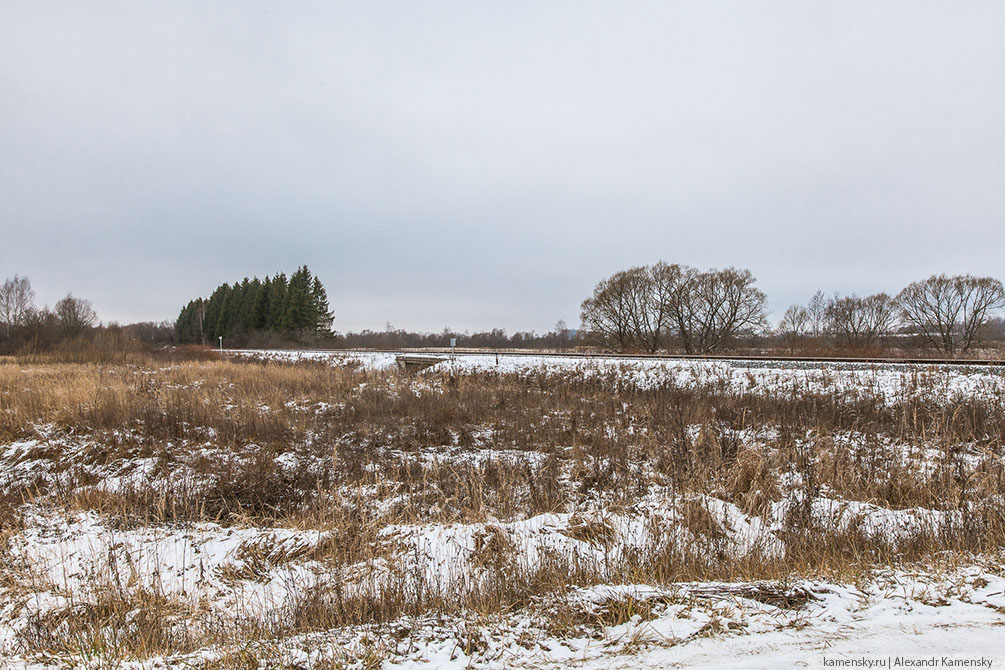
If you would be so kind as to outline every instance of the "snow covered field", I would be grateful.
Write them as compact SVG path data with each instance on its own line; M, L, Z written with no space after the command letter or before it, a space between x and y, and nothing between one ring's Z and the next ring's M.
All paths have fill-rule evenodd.
M487 372L522 375L537 374L576 374L587 378L612 376L641 388L652 388L666 385L689 386L715 383L739 392L778 393L834 393L859 397L874 397L893 400L909 394L923 394L934 401L1001 395L1005 390L1005 367L962 365L945 366L916 364L841 363L817 362L668 359L605 357L580 358L529 354L521 355L457 354L453 360L436 365L462 373ZM370 370L384 370L396 367L396 353L356 351L336 352L269 350L265 351L234 351L234 355L289 361L306 360L326 361L334 365L351 365Z
M909 667L908 660L946 668L943 658L985 668L1005 665L1005 539L1002 374L992 369L551 358L464 355L413 375L398 372L393 354L265 352L267 360L321 359L332 366L265 365L246 355L233 362L109 368L41 366L0 368L0 534L0 667L351 667L360 668Z
M586 623L556 635L546 601L533 613L504 614L474 626L470 620L448 617L402 617L391 627L364 626L289 637L280 644L262 644L260 654L268 667L311 667L332 655L351 666L365 667L368 655L378 654L386 668L537 668L732 667L739 668L824 667L826 659L940 659L992 659L996 668L1005 660L1005 564L980 563L929 574L900 570L876 570L853 583L816 580L777 582L681 583L658 587L631 584L571 589L555 618L574 616ZM74 608L73 597L86 598L96 576L111 573L123 583L138 580L169 597L209 602L211 607L252 616L288 609L300 589L318 588L318 580L326 578L323 567L309 560L273 566L251 580L231 577L248 567L248 547L262 546L270 556L303 554L324 537L315 532L226 529L208 523L183 530L118 531L102 524L91 514L71 518L39 518L12 544L12 558L40 570L38 581L51 587L9 599L0 613L6 623L2 643L9 649L15 635L49 612ZM391 531L418 534L416 554L426 557L472 551L472 528L428 529ZM187 666L222 658L234 649L221 645L191 653L156 657L120 665L140 667ZM543 545L560 534L561 519L530 520ZM6 667L23 667L10 657Z
M542 600L533 611L504 614L477 623L454 617L401 617L392 627L362 626L288 637L280 644L261 644L268 667L310 667L331 655L364 668L368 654L379 654L387 668L547 667L621 668L644 667L824 667L825 659L952 658L1005 660L1005 565L984 560L935 572L877 569L852 582L801 579L781 582L700 582L654 586L633 584L573 588L559 604ZM35 516L10 545L10 558L32 572L37 590L5 597L1 644L10 649L16 637L48 613L80 607L98 587L143 588L169 599L205 604L219 613L252 617L290 610L305 589L321 589L321 582L337 578L307 556L326 536L315 531L235 528L203 523L182 529L149 528L118 531L92 514ZM480 525L386 528L387 536L407 540L407 555L435 580L470 570ZM545 547L602 555L598 547L568 537L569 518L551 516L500 527L515 536L530 557ZM221 658L234 649L223 646L122 664L135 667L182 666ZM736 519L733 528L742 544L750 520ZM567 618L578 622L556 635L554 621ZM23 667L9 657L6 667ZM139 607L125 615L140 616ZM620 529L632 533L631 522Z

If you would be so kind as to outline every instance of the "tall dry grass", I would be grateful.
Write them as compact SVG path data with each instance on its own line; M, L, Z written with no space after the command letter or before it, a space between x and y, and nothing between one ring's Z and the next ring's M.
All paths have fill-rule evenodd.
M989 395L932 404L913 391L897 399L829 393L738 392L718 378L683 388L670 383L642 390L613 375L541 372L523 375L426 373L416 376L310 362L290 363L233 360L167 361L145 359L123 364L20 361L0 363L0 445L25 440L31 448L19 458L48 463L36 480L15 482L0 494L0 533L16 531L24 501L97 511L121 527L206 521L325 530L331 539L312 549L311 558L334 568L370 562L385 553L377 532L389 524L485 522L485 534L477 539L478 562L489 577L450 588L429 584L419 571L361 593L313 583L266 621L243 622L241 636L281 638L316 630L463 611L485 618L533 605L549 594L614 578L646 583L751 579L783 580L810 574L852 575L872 567L930 559L934 555L999 552L1005 543L1003 446L1005 442L1005 402ZM551 512L629 509L655 487L670 491L679 524L702 543L699 550L667 532L614 565L594 565L559 555L539 564L526 565L496 523ZM133 631L113 642L136 656L151 655L170 647L191 648L236 634L217 619L175 615L177 604L105 584L75 616L40 620L28 648L65 650L56 640L71 639L78 645L108 645L107 630ZM886 539L862 527L834 528L814 517L808 505L822 495L896 509L919 507L946 512L943 521L905 540ZM773 504L791 502L782 533L783 556L755 552L739 558L730 550L721 521L696 502L706 495L733 503L749 515L768 516ZM152 478L107 491L93 473L128 466L137 459L156 459ZM602 546L613 541L603 522L584 516L569 528L578 538ZM137 609L147 613L139 623L121 617ZM915 389L938 382L919 376ZM276 462L285 453L295 464Z
M489 374L403 376L394 371L364 371L315 363L207 361L157 366L82 364L0 364L0 443L36 439L35 455L72 470L75 461L63 459L69 435L92 442L91 451L72 457L99 464L139 457L158 457L167 471L180 460L193 470L216 478L216 489L201 492L201 500L173 500L169 506L194 520L240 507L244 514L280 523L299 514L335 487L394 486L408 494L400 513L409 521L510 518L575 507L577 502L600 494L612 504L628 504L655 481L685 492L718 493L750 513L779 498L778 476L795 470L809 487L890 508L956 509L1003 492L1001 446L1005 441L1005 414L1001 398L986 397L935 404L910 396L893 403L876 398L854 400L827 394L738 393L710 381L702 386L637 389L610 378L543 373L521 377ZM274 457L288 451L317 466L283 474L274 467ZM457 462L457 455L481 449L495 450L488 459ZM501 451L535 455L525 460L498 458ZM240 461L215 458L219 452L242 455ZM424 466L414 457L421 452L430 457ZM928 461L910 457L924 448ZM437 464L437 455L456 457Z

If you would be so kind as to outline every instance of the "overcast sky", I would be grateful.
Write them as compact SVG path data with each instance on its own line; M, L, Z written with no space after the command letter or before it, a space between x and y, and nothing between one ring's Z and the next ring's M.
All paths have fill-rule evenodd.
M382 329L386 322L413 330L550 329L558 318L578 324L579 305L599 279L621 269L662 260L702 267L751 268L776 314L815 292L896 292L907 282L941 272L1005 275L1005 2L805 2L353 2L0 2L0 278L28 274L42 303L52 304L68 291L92 300L103 321L173 320L184 303L226 281L309 265L328 287L338 330Z

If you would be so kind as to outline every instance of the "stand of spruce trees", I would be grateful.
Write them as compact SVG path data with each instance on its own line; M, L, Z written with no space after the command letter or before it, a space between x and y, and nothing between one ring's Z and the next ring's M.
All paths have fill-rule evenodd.
M321 335L330 334L333 320L325 288L321 282L305 265L288 278L281 272L264 280L244 278L240 283L220 285L208 299L199 298L189 302L181 311L176 322L176 332L180 342L215 344L220 336L236 344L252 340L256 334L274 334L288 340L300 341Z

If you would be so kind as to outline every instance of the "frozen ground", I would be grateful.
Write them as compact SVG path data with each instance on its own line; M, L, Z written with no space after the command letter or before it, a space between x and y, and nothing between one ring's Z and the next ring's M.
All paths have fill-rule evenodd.
M779 391L796 394L819 393L837 393L847 397L901 398L910 395L919 396L933 401L999 395L1005 392L1005 368L967 365L941 366L906 364L744 361L589 357L581 358L541 355L503 355L498 358L490 354L457 354L453 360L437 364L431 370L448 369L460 372L491 372L522 375L539 374L553 375L574 374L589 377L615 376L623 382L643 387L709 385L728 388L737 392L770 393ZM396 364L397 353L353 351L340 352L265 350L232 352L237 355L279 360L321 360L336 365L351 365L374 370L393 368Z
M1005 566L985 560L932 573L880 570L861 575L855 584L805 580L786 583L687 583L655 588L644 585L601 586L575 590L563 603L539 602L533 610L481 621L408 617L374 631L359 627L289 638L269 648L268 655L290 667L311 667L323 654L339 654L349 667L366 667L359 659L378 653L385 668L598 668L676 667L719 668L824 667L825 659L870 659L887 663L891 657L993 659L997 668L1005 655ZM325 537L317 532L229 528L200 523L187 528L113 529L89 513L69 517L39 510L27 520L27 529L10 545L11 558L31 575L35 590L6 594L0 612L0 648L12 652L13 636L36 617L64 610L72 613L94 588L146 589L195 608L202 601L221 614L251 616L264 611L281 611L304 589L317 589L333 577L308 554ZM474 552L474 537L486 527L474 526L389 528L388 534L412 539L416 546L403 550L432 572L472 569L457 556ZM537 518L501 529L527 542L576 544L566 534L569 518ZM197 652L122 663L116 667L182 666L213 659L233 650L224 645ZM31 667L38 664L9 658L0 667ZM586 545L578 549L594 553L598 547ZM565 621L560 635L552 628Z
M341 563L332 559L332 546L345 540L332 526L260 525L243 522L137 522L124 513L99 513L94 502L149 491L198 497L216 485L213 468L262 458L258 444L222 449L213 430L199 423L177 440L149 441L127 427L102 436L39 424L31 437L0 445L0 497L20 499L16 519L0 537L0 669L39 667L198 667L220 661L223 667L291 667L404 668L638 668L913 667L956 667L945 662L973 662L962 667L1005 667L1005 555L942 555L910 568L872 565L853 575L791 577L783 581L643 584L618 570L640 554L671 549L681 558L720 555L734 561L783 558L793 509L799 508L813 527L853 533L892 545L964 527L966 508L886 507L809 483L796 468L778 475L778 494L747 513L723 492L681 493L664 486L650 464L632 471L644 482L628 502L591 491L567 511L448 521L412 521L396 507L408 495L392 482L334 489L335 502L372 523L368 558ZM954 397L1000 399L1005 383L998 369L886 365L737 363L717 361L579 359L527 356L462 355L437 367L522 376L580 375L648 387L708 385L738 393L837 394L845 400L868 396L896 402L912 399L940 402ZM302 615L311 597L363 597L385 586L420 587L448 598L460 589L533 574L551 561L583 567L604 579L575 583L560 598L543 590L519 607L490 614L403 616L378 625L358 625L270 638L268 625ZM565 444L546 452L494 446L492 425L471 425L472 444L424 442L413 449L372 447L385 457L368 463L376 470L399 464L420 480L467 468L506 463L541 474L548 457L565 463L551 474L565 487L578 483L570 467L593 463L587 454L561 461ZM73 621L94 616L121 632L143 621L151 601L166 611L167 630L216 626L217 635L197 649L144 656L118 655L109 639L52 640L52 654L23 652L38 630L73 632ZM995 473L1001 451L989 444L953 444L951 451L852 430L827 436L853 458L886 451L885 465L915 474L934 470ZM279 476L333 468L332 451L290 444L266 453ZM292 360L311 358L373 371L395 366L394 353L259 352L253 355ZM781 439L771 426L722 432L750 453L770 453ZM339 398L280 398L267 404L323 422ZM232 657L253 653L261 664L235 665ZM253 625L267 631L254 636L230 634ZM701 442L701 426L689 426L694 442ZM645 425L626 423L623 430L643 432ZM789 435L799 449L810 437ZM256 417L275 410L253 404ZM133 603L116 612L109 602ZM418 376L423 391L433 384Z
M785 582L683 583L658 587L626 584L575 589L561 602L542 597L529 609L484 620L408 617L377 628L356 627L288 638L265 648L265 654L292 667L309 668L326 654L341 658L346 667L369 667L363 659L380 657L384 668L449 668L824 667L824 659L955 658L994 658L997 668L1005 655L1005 565L985 556L948 567L865 571L852 583L805 579ZM661 532L695 551L727 551L739 559L753 552L773 556L785 549L776 539L787 502L776 503L769 519L748 516L728 502L708 497L699 498L723 533L713 540L693 534L677 515L675 502L658 491L617 514L599 510L543 515L508 523L386 525L380 532L381 558L332 570L317 550L332 538L325 531L231 526L203 523L122 528L92 512L69 513L36 505L25 510L22 531L7 539L8 560L21 578L19 588L5 588L0 614L0 653L9 654L0 667L41 667L39 659L17 661L17 643L41 616L71 616L104 593L155 594L186 614L226 622L272 616L293 611L305 593L349 591L382 581L409 580L448 592L453 584L497 576L507 568L493 563L493 550L505 545L524 571L557 554L599 567L651 542L653 533ZM893 510L820 498L810 508L821 523L858 526L878 535L910 537L938 519L939 512L921 509ZM234 649L220 643L201 651L119 664L115 667L186 666L224 656Z

